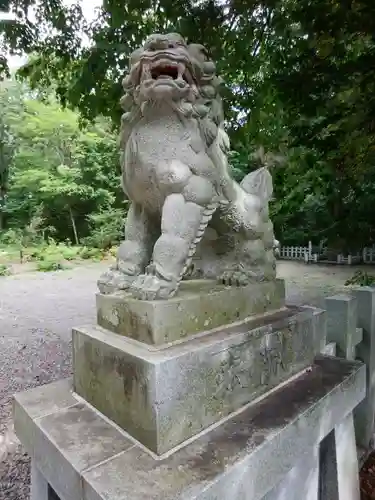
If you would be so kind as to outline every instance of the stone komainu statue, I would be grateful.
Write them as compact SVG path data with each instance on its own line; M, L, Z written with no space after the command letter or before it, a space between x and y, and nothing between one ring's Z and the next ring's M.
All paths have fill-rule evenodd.
M223 110L219 93L220 79L215 72L215 65L202 45L186 43L180 35L172 33L167 35L156 34L149 37L142 48L135 51L130 58L130 71L123 82L125 94L121 101L125 113L122 118L121 137L122 186L131 203L126 222L125 239L119 246L116 265L99 278L98 287L103 294L117 290L129 290L134 297L149 300L169 298L176 294L182 279L213 278L228 285L238 286L275 278L274 234L268 211L268 203L272 193L272 178L267 169L262 168L246 176L240 185L231 178L228 165L229 139L223 127Z

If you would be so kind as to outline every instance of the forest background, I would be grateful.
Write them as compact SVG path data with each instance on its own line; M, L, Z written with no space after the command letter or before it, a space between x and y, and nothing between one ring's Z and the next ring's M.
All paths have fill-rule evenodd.
M121 112L119 101L122 94L121 81L127 70L128 56L153 32L178 31L190 41L203 43L209 50L226 85L223 90L227 129L233 146L230 160L234 175L239 181L247 172L266 164L272 170L275 191L271 209L277 237L283 245L305 245L309 240L318 245L321 241L340 252L354 251L375 243L375 7L370 0L228 0L224 1L204 0L105 0L90 22L83 16L83 4L58 0L0 0L0 10L9 14L0 24L0 69L2 77L0 88L0 247L13 249L23 259L37 259L40 270L59 269L64 261L79 258L102 258L121 238L127 205L121 190L117 138ZM28 62L15 73L8 72L9 55L26 54ZM0 273L9 270L4 264Z

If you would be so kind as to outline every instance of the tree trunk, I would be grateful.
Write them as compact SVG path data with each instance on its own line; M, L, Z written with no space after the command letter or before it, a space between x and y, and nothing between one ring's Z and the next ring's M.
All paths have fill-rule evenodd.
M71 221L74 237L75 244L78 245L79 245L79 240L76 226L75 219L71 208L69 205L69 213Z

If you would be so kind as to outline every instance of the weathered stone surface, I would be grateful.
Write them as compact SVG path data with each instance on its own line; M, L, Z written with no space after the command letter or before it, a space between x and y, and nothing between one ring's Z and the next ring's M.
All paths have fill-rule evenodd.
M17 402L22 405L27 406L28 412L32 418L38 418L42 416L76 404L76 400L73 396L71 391L72 383L72 378L68 378L45 385L40 386L37 392L28 391L17 394L16 399Z
M316 338L315 321L319 321L319 315L313 314L313 309L287 308L281 311L220 330L165 349L151 350L145 346L97 327L75 329L73 333L74 384L76 392L155 453L162 454L240 408L311 364L319 344Z
M216 284L212 281L206 280L193 280L182 283L178 296L164 301L143 301L135 299L123 292L119 292L109 295L97 294L97 310L98 324L109 330L145 343L158 345L186 338L188 336L243 320L252 315L265 313L282 308L285 304L285 286L283 280L278 280L256 284L252 284L245 287L230 287Z
M319 357L311 369L257 403L249 406L242 412L163 460L156 460L136 445L116 454L113 448L113 454L101 463L79 471L80 481L71 482L71 474L77 472L76 463L92 463L102 442L108 443L107 420L92 409L78 404L75 420L64 409L44 418L42 427L39 420L31 417L28 405L15 404L16 432L23 442L27 435L27 448L36 465L57 492L63 494L58 485L64 484L69 496L60 496L66 500L123 500L128 498L139 500L260 500L277 487L294 467L307 457L331 431L343 422L365 395L365 368L361 363L329 358ZM26 421L18 418L19 412L29 417ZM116 442L119 438L116 428L112 439ZM97 419L102 420L103 424L92 426ZM70 445L73 438L77 441L75 446ZM38 389L29 392L38 396ZM46 458L41 457L40 449L44 451ZM63 399L66 395L61 391L60 395Z

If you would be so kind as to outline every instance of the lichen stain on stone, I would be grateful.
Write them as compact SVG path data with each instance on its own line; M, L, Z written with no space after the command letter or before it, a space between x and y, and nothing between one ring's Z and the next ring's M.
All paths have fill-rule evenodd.
M80 369L80 383L83 387L85 392L88 391L91 398L95 395L101 387L101 382L98 376L101 364L100 350L91 342L85 341L83 348L83 357L86 362L85 370Z
M154 345L154 341L152 329L148 321L145 321L134 312L129 309L125 315L124 313L124 319L126 317L129 328L128 331L128 336ZM124 324L126 322L123 320Z
M128 361L116 356L112 357L112 365L118 376L121 377L123 384L124 396L130 401L134 400L137 390L141 398L141 402L144 407L147 407L148 403L148 391L147 380L140 372L139 367L135 363Z
M111 331L113 331L116 333L118 333L117 329L116 329L112 323L110 323L103 313L102 310L103 309L98 309L97 314L97 321L98 325Z
M119 326L120 320L118 311L115 305L108 304L107 306L100 309L101 316L106 323L112 326L112 330L113 329L117 330Z

